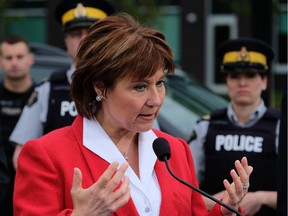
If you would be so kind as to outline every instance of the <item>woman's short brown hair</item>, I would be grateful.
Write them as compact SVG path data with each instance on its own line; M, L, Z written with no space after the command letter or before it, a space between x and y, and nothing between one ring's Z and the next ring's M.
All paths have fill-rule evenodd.
M165 41L164 35L158 31L142 25L136 21L129 15L125 13L120 13L100 20L93 24L89 30L87 35L82 41L79 48L76 59L76 69L72 76L71 93L72 98L75 102L79 114L90 119L94 117L91 111L91 105L95 100L96 94L92 84L100 82L104 84L106 90L109 88L113 88L118 80L124 78L129 78L139 80L149 77L155 73L158 69L163 68L165 72L170 74L174 72L173 53L170 47Z

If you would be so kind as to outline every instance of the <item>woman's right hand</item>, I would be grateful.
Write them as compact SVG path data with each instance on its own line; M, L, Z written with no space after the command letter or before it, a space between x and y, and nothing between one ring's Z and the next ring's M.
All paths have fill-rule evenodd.
M225 203L236 209L238 209L241 203L241 202L247 193L248 192L249 184L249 179L251 174L253 170L253 167L248 164L248 161L246 157L242 157L241 161L237 160L235 162L235 166L236 170L234 169L233 169L229 172L233 180L234 181L230 184L228 180L226 178L223 182L226 190L223 195L223 203ZM227 209L222 206L221 205L221 209L222 215L235 215Z
M98 181L93 184L93 185L86 189L82 189L82 174L79 168L74 168L74 174L71 192L74 208L73 212L71 216L94 216L96 215L101 216L110 215L123 205L127 203L130 198L129 178L123 175L127 169L129 165L127 163L123 163L117 171L119 163L117 162L112 162L109 166L105 172L101 176Z

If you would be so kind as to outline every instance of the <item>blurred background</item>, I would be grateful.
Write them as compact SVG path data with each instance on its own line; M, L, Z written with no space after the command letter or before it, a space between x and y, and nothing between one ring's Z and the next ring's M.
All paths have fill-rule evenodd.
M251 36L262 40L270 44L275 52L275 58L269 73L270 78L269 89L265 92L264 99L266 104L275 107L280 107L281 99L284 87L287 85L287 1L283 0L185 0L178 1L173 0L109 0L115 5L117 9L122 10L131 14L143 23L158 29L164 33L168 42L173 49L175 54L175 63L195 80L202 84L215 93L225 97L226 93L222 78L219 71L219 63L216 59L215 52L220 43L230 38L236 38L240 36ZM64 49L63 36L59 25L54 18L54 9L59 0L0 0L0 40L7 35L12 34L19 34L27 38L30 42L48 45L52 45Z

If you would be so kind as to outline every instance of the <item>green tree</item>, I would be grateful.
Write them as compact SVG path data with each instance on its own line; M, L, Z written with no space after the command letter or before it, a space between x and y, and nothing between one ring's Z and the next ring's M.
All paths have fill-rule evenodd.
M5 10L11 6L11 5L17 1L20 1L18 0L1 0L0 3L0 39L2 40L3 36L4 38L5 32L5 21L4 16Z
M141 22L149 26L156 24L154 23L159 23L158 16L160 12L160 9L161 5L166 5L171 4L172 0L143 0L110 0L111 3L115 5L115 6L119 11L123 11L128 13Z

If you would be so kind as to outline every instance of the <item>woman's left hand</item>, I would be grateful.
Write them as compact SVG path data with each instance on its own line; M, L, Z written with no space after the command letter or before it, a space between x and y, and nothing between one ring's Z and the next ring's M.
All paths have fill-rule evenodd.
M246 194L247 194L249 186L249 177L253 170L253 167L248 165L248 161L246 157L242 157L241 162L239 160L235 161L235 165L236 171L233 168L230 172L230 174L233 180L234 181L230 184L228 180L226 178L223 182L224 186L226 190L223 196L223 202L228 205L229 205L237 210ZM229 210L222 206L221 207L221 211L224 216L229 216L234 214Z

